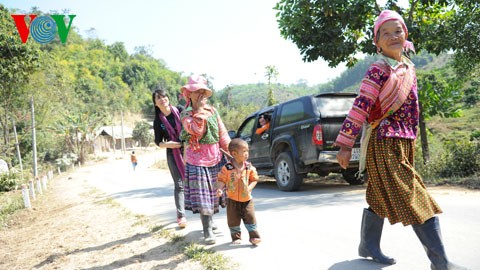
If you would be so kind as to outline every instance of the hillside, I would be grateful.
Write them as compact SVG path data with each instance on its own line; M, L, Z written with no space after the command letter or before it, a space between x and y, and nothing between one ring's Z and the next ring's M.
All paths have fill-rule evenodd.
M456 118L444 118L437 116L427 121L427 125L431 133L441 141L462 140L470 140L473 132L480 132L480 107L476 107L463 110L463 116Z
M222 100L226 104L243 105L253 103L261 107L266 106L266 100L268 93L269 87L273 87L275 99L279 102L283 102L299 96L329 92L357 92L360 83L369 65L379 58L376 56L368 56L358 62L354 67L343 72L336 78L326 83L310 86L304 83L293 84L289 85L273 84L270 86L266 83L262 83L230 86L217 92L218 99ZM418 70L428 70L442 68L450 61L450 55L446 54L437 56L425 53L415 55L412 59Z

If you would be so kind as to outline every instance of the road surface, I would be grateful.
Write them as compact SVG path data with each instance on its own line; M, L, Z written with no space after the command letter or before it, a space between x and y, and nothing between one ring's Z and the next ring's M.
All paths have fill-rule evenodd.
M211 247L239 264L241 269L250 270L262 269L369 270L377 269L400 270L421 270L430 269L427 256L411 227L405 227L400 224L390 225L386 219L381 244L382 252L397 259L397 264L390 266L380 264L358 257L357 250L359 240L362 212L365 205L365 187L351 186L346 184L306 183L299 192L280 192L273 181L265 181L258 184L253 193L256 209L258 228L263 240L257 248L249 244L246 229L242 226L243 243L238 246L230 245L230 238L224 209L213 217L219 227L217 234L217 243ZM89 177L89 183L107 194L133 212L147 216L156 224L162 224L173 228L177 227L173 195L173 183L168 170L155 169L150 165L165 158L165 150L151 149L142 153L138 151L139 165L134 173L127 153L123 156L119 153L110 162L95 166L83 167L77 171L91 175L91 170L95 170L95 177ZM450 259L454 262L474 270L480 270L480 191L443 187L430 187L430 191L445 212L439 216L445 246ZM199 216L187 213L188 227L178 231L190 239L202 239L203 233Z

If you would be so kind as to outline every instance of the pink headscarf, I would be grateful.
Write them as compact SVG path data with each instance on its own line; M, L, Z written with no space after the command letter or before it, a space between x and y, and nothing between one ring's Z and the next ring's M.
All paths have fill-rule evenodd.
M380 14L376 20L374 24L374 43L377 44L377 34L379 29L385 22L393 20L397 20L400 22L405 33L405 39L409 38L408 37L408 30L405 23L403 19L397 12L390 10L383 10ZM403 46L406 51L410 50L414 52L415 52L415 49L412 42L405 40L404 46Z

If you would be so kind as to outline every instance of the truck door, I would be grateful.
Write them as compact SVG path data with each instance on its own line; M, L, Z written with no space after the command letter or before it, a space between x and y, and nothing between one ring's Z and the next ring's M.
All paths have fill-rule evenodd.
M258 126L258 114L245 120L239 129L237 135L237 137L241 138L246 141L249 145L249 161L258 169L266 166L264 165L270 163L264 159L268 159L269 153L270 152L269 145L270 144L269 131L264 133L265 134L257 135L255 132Z
M278 123L275 130L275 138L281 137L288 138L294 142L287 151L291 152L296 164L299 158L303 163L306 158L308 161L308 154L312 147L311 140L311 136L314 125L314 121L313 116L310 115L311 105L309 104L310 98L298 98L284 103L278 111L279 114L278 119Z
M268 126L270 126L271 112L265 112L258 115L254 131L252 134L249 155L250 153L249 159L254 165L258 169L273 166L272 162L270 158L271 132L271 128L262 128L261 123L268 123Z

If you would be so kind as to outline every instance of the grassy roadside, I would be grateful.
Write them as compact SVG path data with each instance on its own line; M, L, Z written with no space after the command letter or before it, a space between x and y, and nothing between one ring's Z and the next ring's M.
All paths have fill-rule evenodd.
M168 241L170 247L175 250L175 253L185 255L190 259L198 262L207 270L235 270L238 266L228 258L219 253L208 249L197 243L187 240L185 236L175 233L175 229L171 228L170 229L166 228L162 225L152 225L146 216L131 213L130 211L124 208L116 201L108 197L95 202L98 204L106 204L113 208L120 208L128 215L132 217L136 220L134 226L148 225L150 228L149 232L151 233L153 237L162 238ZM102 191L92 188L93 191L88 193L103 197Z
M138 250L132 258L136 260L154 263L153 261L160 258L160 254L168 253L173 260L183 257L180 261L184 261L188 265L193 265L187 261L191 261L202 269L215 270L237 269L237 266L226 257L219 253L217 253L200 244L189 241L183 235L176 233L174 228L168 229L161 225L154 225L146 216L136 214L125 208L121 204L109 197L106 197L102 191L92 187L88 187L78 193L81 198L80 204L86 207L87 203L82 202L92 202L93 206L89 208L88 212L99 212L99 216L117 216L112 213L120 213L121 219L129 221L132 227L143 228L139 230L145 232L141 237L151 243L155 242L162 243L167 243L160 248L158 246L150 248L154 252L143 252ZM53 178L50 184L52 187L46 192L42 196L38 196L33 206L33 210L29 210L24 209L22 196L20 191L4 193L0 194L0 201L1 205L0 218L1 222L0 231L7 231L16 227L19 228L17 221L20 215L25 215L28 210L29 215L47 215L44 205L50 203L54 199L57 189L55 181L73 181L75 180L57 179ZM108 225L117 229L121 226L116 226L115 219L111 219L113 223ZM72 207L72 202L68 203L65 201L66 207ZM100 243L108 243L112 240L101 240ZM77 218L84 219L83 216L80 211ZM86 229L92 225L84 225ZM75 253L73 252L64 252L63 254ZM121 254L116 258L124 258ZM56 229L61 232L61 226ZM120 248L114 249L113 254ZM130 235L133 233L125 233L124 235ZM61 218L68 219L67 215ZM151 241L156 238L160 241ZM33 217L32 222L37 219ZM64 208L59 205L59 209ZM190 269L199 269L197 268L187 268Z
M24 205L22 196L21 192L16 191L14 192L8 192L0 193L0 231L4 228L8 228L8 224L9 218L19 210L24 208Z
M180 253L182 253L192 260L197 261L207 270L232 270L238 268L238 265L230 260L230 259L220 254L206 248L204 246L194 242L187 241L183 235L176 234L173 229L167 229L162 226L152 226L150 232L154 235L168 240L171 246L172 246Z

